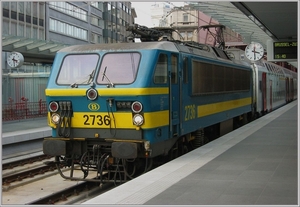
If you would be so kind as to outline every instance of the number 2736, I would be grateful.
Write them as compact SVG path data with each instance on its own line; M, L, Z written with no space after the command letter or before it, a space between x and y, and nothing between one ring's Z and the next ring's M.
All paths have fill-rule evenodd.
M196 106L194 105L188 105L186 106L185 107L185 121L191 120L196 118Z
M85 121L84 120L84 125L98 125L100 126L104 124L105 125L110 125L110 117L107 115L103 116L99 115L83 115L83 117Z

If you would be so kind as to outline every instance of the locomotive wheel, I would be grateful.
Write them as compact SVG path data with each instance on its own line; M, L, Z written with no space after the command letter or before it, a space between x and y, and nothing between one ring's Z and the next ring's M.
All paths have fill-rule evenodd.
M181 155L183 155L189 152L188 146L185 144L182 146Z
M169 161L170 161L177 158L178 156L178 148L175 147L173 148L169 151L169 156L168 154Z

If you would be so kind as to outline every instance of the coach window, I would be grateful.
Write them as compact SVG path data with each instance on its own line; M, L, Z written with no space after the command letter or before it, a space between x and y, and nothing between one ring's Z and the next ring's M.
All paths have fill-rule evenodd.
M160 54L158 58L158 59L155 70L154 79L154 83L158 84L167 83L167 65L168 59L166 54Z

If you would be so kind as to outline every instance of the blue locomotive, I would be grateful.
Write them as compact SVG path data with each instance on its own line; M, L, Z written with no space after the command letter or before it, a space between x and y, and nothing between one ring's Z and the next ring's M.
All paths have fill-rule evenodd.
M55 157L60 174L65 178L75 180L86 180L98 182L122 182L133 177L137 173L146 171L150 169L154 159L165 157L175 157L201 145L210 140L224 134L245 123L250 119L267 111L268 104L264 102L263 97L269 95L266 88L262 89L262 80L257 77L265 77L259 71L266 66L253 66L249 63L230 59L226 52L218 48L192 42L166 41L144 35L144 41L139 43L126 43L79 45L67 47L57 52L53 65L46 91L47 102L49 106L48 123L52 130L52 137L44 139L43 146L44 153ZM275 76L284 82L279 84L281 88L273 88L273 92L281 94L276 98L276 103L283 104L296 98L297 78L294 74L288 78L293 80L293 96L286 100L287 86L285 73ZM66 167L70 168L70 174L63 173ZM157 36L162 36L159 31ZM264 74L270 73L265 70Z

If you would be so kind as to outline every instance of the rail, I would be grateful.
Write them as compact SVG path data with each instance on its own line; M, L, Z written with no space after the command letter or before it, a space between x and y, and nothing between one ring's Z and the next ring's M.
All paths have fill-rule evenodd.
M3 122L8 121L18 120L29 119L40 117L46 117L47 115L47 108L46 101L39 100L38 102L28 102L28 100L27 99L22 97L20 102L14 103L13 100L9 100L9 104L3 104L2 107L2 120Z

